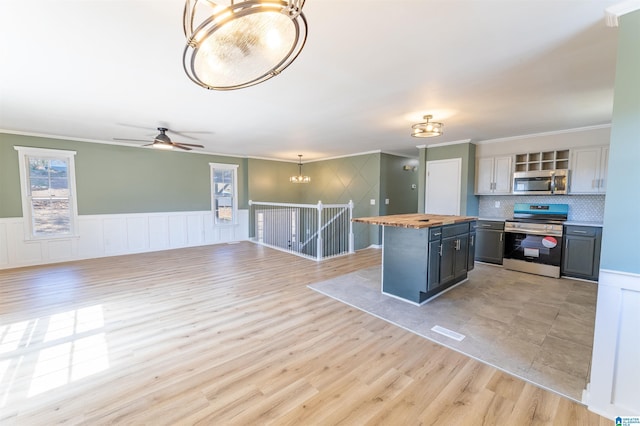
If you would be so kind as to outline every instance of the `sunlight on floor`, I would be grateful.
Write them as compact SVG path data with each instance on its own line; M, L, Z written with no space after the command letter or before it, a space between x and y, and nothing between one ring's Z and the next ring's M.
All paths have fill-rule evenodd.
M12 399L30 397L64 386L72 382L95 374L109 368L108 347L104 330L104 318L102 305L96 305L43 317L6 325L0 325L0 409L10 403ZM30 378L27 383L23 378Z

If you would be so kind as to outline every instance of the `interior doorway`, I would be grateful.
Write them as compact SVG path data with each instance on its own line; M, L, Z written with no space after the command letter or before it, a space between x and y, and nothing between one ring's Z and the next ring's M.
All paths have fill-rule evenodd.
M453 215L460 215L461 193L461 182L462 158L455 158L453 159L426 161L425 207L425 213L430 214Z

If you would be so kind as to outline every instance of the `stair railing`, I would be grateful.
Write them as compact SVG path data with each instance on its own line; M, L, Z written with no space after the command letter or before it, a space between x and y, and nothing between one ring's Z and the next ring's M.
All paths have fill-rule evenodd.
M320 201L316 204L278 203L270 202L249 201L251 229L249 233L251 240L257 243L315 260L319 260L354 252L354 239L352 222L353 208L353 201L346 204L324 204Z

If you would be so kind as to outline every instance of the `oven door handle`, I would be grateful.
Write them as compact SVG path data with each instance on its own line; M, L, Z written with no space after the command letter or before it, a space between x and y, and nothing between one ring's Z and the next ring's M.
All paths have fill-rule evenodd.
M556 236L562 236L562 233L555 231L538 230L534 230L528 229L530 230L522 229L515 229L511 230L509 229L505 229L506 234L507 233L511 233L528 234L535 235Z

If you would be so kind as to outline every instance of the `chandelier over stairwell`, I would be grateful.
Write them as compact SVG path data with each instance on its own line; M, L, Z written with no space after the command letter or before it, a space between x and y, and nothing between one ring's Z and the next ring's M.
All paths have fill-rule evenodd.
M309 183L311 179L310 177L302 174L302 163L301 161L302 155L298 154L299 160L298 164L299 170L299 172L297 176L295 175L291 176L289 180L293 183Z
M302 10L305 0L249 0L237 3L231 0L229 6L221 5L209 0L186 0L183 25L187 43L183 56L184 69L189 78L197 84L208 89L221 90L230 90L248 87L265 81L277 75L290 65L300 53L306 41L307 33L307 23Z

